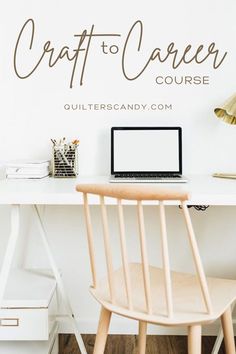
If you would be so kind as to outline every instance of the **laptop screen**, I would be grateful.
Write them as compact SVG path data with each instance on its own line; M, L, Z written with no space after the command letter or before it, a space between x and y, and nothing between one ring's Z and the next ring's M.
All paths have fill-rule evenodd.
M180 127L113 127L111 130L111 174L120 173L177 173L182 174L182 132Z

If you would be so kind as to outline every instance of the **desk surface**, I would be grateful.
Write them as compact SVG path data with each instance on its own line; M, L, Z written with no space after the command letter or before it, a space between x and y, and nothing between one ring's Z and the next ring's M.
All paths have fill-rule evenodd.
M64 179L46 178L39 180L26 180L12 179L0 180L0 204L36 204L59 205L71 205L82 204L82 199L80 194L74 190L77 183L108 183L108 177L102 176L90 176L88 177L79 177L75 179ZM190 192L191 198L187 204L202 205L236 205L236 180L223 179L219 178L214 178L209 175L188 175L189 181L190 182L181 184L158 184L162 187L179 188ZM94 199L94 205L98 202Z

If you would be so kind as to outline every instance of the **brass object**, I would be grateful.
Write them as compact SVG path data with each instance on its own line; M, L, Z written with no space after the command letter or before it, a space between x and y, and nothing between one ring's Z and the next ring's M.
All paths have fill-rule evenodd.
M214 177L221 178L236 179L236 174L232 173L214 173L212 176Z
M217 117L225 122L229 124L236 125L236 94L235 94L229 98L224 104L219 107L215 108L214 111ZM213 177L222 178L232 179L236 179L236 174L234 173L215 173L214 172Z
M223 105L219 107L214 109L214 111L217 117L225 122L229 124L236 124L236 94L235 94L229 98Z

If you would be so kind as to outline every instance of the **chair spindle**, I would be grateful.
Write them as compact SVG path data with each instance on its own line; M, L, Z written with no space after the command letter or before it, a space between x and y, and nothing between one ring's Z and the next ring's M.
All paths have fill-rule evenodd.
M88 197L86 193L83 193L84 203L85 218L86 222L87 234L88 244L90 260L90 264L92 276L93 286L95 289L97 286L97 277L95 259L95 253L94 242L92 226L90 210L88 202Z
M201 260L193 228L186 202L181 202L182 209L184 214L186 224L190 243L191 248L196 269L196 270L200 285L204 301L208 314L212 314L212 306L208 287L206 278Z
M128 261L127 250L125 234L124 216L123 212L123 208L122 204L121 199L117 199L118 211L119 221L120 239L121 249L122 261L124 273L125 285L129 311L130 310L133 310L131 287L130 274Z
M148 314L152 314L152 307L151 292L150 279L149 266L147 250L146 243L145 229L144 218L142 202L139 200L137 201L138 213L139 231L140 239L141 255L142 263L142 267L144 283L144 287L146 303L146 309Z
M107 271L109 287L111 301L114 305L115 303L115 292L113 276L113 272L112 255L110 240L109 233L108 223L106 207L105 203L104 198L103 196L100 196L100 201L102 216L103 231L104 241L105 255L106 259Z
M163 201L160 201L159 204L160 220L161 232L161 236L162 258L163 266L165 281L165 288L166 300L168 318L173 316L173 309L172 290L171 275L170 268L169 255L168 244L167 235L166 224L165 209Z

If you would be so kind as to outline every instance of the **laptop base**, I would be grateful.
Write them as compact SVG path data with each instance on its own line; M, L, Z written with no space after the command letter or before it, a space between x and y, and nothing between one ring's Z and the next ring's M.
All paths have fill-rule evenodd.
M188 180L185 176L175 177L149 177L151 178L143 177L116 177L112 175L109 180L110 183L184 183L188 182Z

